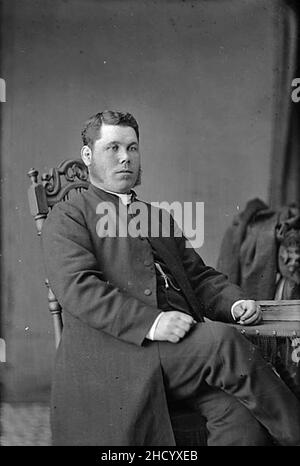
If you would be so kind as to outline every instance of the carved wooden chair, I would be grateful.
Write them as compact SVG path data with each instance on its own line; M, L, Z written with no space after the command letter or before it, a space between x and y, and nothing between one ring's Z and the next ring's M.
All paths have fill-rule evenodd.
M87 168L80 159L77 160L66 160L60 163L56 168L52 168L48 173L42 174L40 181L38 178L39 172L33 168L27 173L31 180L31 185L28 191L28 196L30 209L35 221L38 235L40 236L44 222L51 209L56 203L69 199L74 193L88 188L89 185ZM57 348L61 337L63 325L62 314L62 309L49 285L47 278L45 282L48 289L48 297L49 309L53 317L55 344Z
M64 201L71 198L76 192L87 189L89 185L88 175L88 171L82 160L78 159L62 161L56 168L52 168L48 173L42 174L39 179L39 171L33 168L27 173L31 180L31 184L28 191L29 204L31 213L34 218L37 230L38 236L41 235L43 224L52 208L56 203ZM178 407L174 405L170 407L171 418L175 437L177 445L194 446L201 446L206 445L207 434L205 419L198 413L187 406ZM51 288L47 279L45 281L48 291L48 300L49 310L53 317L55 346L58 347L63 328L63 314L62 309Z

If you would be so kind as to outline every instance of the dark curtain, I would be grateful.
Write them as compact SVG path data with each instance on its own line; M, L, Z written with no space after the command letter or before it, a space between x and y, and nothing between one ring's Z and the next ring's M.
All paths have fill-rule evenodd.
M275 76L275 106L273 132L273 147L271 157L271 174L269 190L269 200L271 207L277 208L287 204L294 203L300 204L300 137L299 133L300 113L300 103L294 103L291 98L291 93L294 88L291 85L293 79L300 76L300 36L299 31L300 9L299 1L283 1L278 3L278 11L275 18L276 23L277 37Z

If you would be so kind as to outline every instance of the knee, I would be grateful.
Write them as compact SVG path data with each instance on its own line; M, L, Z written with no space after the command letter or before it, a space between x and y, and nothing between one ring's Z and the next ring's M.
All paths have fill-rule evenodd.
M237 329L233 327L228 324L218 322L214 322L211 327L212 333L213 333L216 340L216 341L221 342L235 342L239 340L241 338L245 339L244 338L237 330Z
M228 324L216 323L212 328L212 331L214 335L215 349L218 353L226 353L230 352L231 355L237 354L241 357L244 356L254 358L259 361L260 356L256 347L243 335L235 328Z

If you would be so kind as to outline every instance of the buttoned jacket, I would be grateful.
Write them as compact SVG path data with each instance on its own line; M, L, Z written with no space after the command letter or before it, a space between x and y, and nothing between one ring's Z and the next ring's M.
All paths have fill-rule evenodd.
M88 190L75 196L72 200L57 204L44 224L42 238L46 271L51 286L63 309L64 328L60 344L56 354L52 388L51 422L54 445L175 445L157 343L148 340L146 336L154 321L161 311L157 308L156 287L156 276L152 250L155 249L172 273L190 305L191 313L200 326L204 317L232 323L230 309L233 302L244 297L240 289L227 281L226 277L205 264L197 253L187 245L186 239L178 234L178 229L169 215L156 215L163 212L138 199L128 209L120 209L119 198L91 185ZM149 219L148 227L139 227L138 221L145 217ZM153 227L153 222L158 222L159 228Z

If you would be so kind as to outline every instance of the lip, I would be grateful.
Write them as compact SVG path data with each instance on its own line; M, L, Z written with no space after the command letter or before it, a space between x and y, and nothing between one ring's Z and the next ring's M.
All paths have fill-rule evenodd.
M129 170L119 170L121 171L117 171L116 173L121 174L133 174L133 171Z

